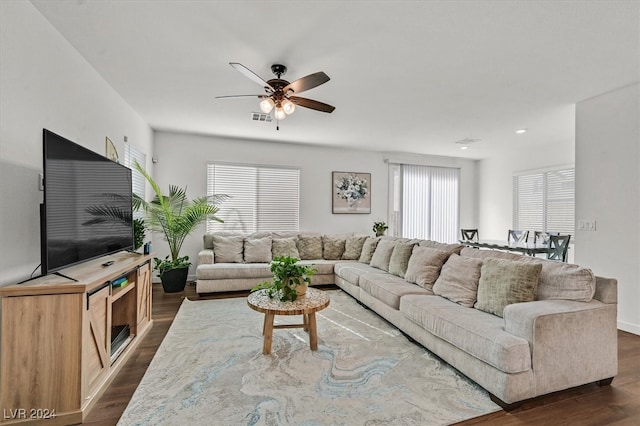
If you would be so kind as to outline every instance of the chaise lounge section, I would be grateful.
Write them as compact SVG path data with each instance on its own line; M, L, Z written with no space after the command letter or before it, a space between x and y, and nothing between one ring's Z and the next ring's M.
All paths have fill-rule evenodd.
M335 284L488 391L496 402L508 409L527 399L593 382L608 384L617 373L617 283L615 279L595 277L589 269L576 265L496 251L471 249L460 245L392 237L372 238L360 235L335 235L279 233L205 235L205 248L199 258L197 292L245 290L271 278L266 254L270 237L272 255L294 255L294 245L302 262L314 264L319 271L311 285ZM253 240L261 240L264 257L256 256ZM234 256L227 257L229 239L234 238ZM237 262L215 262L233 260Z

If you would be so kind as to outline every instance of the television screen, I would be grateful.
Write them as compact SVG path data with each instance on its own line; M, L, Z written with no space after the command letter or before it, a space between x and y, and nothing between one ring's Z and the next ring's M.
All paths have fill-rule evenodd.
M84 261L120 251L133 249L132 198L132 177L130 169L45 129L43 134L44 168L44 202L41 221L42 247L42 274L45 275Z

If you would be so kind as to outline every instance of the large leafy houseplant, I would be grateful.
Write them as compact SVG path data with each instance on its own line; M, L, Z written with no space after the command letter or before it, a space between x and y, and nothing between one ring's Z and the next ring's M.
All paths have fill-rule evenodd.
M251 290L252 292L257 290L266 289L267 293L270 298L278 297L282 301L295 301L300 293L297 289L300 285L306 288L311 282L311 278L317 270L311 266L299 264L297 258L286 256L275 257L270 264L270 270L273 274L273 280L270 282L264 282L258 285Z
M222 220L214 215L219 211L218 205L228 197L224 195L205 196L190 200L187 198L186 189L170 184L168 194L163 194L161 188L140 164L136 162L135 167L137 171L141 173L152 188L155 196L152 201L147 201L134 193L134 209L142 209L145 214L145 226L152 232L161 233L168 244L170 253L165 259L154 258L155 267L159 272L161 280L165 283L164 278L170 271L179 270L184 271L183 275L182 290L186 281L186 273L190 264L188 256L180 256L180 251L186 237L193 232L198 225L210 218L222 223Z

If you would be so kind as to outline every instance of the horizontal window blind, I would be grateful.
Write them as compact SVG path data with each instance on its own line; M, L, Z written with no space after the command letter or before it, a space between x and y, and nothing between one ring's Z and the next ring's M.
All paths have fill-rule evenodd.
M132 170L132 189L133 193L145 199L146 183L144 176L136 170L134 166L136 161L145 168L146 162L146 155L128 143L125 143L124 156L124 165ZM144 214L142 211L133 211L133 218L142 218Z
M558 169L514 176L513 184L514 216L513 221L514 229L536 231L558 232L562 234L575 234L575 168L562 168Z
M207 168L207 195L225 194L230 197L221 206L217 216L225 222L221 223L212 220L207 222L207 231L235 231L247 233L262 231L299 231L299 169L261 166L208 163Z

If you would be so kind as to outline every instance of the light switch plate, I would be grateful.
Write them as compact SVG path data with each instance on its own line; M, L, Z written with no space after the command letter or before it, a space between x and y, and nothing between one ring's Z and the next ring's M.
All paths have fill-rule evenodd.
M595 231L596 229L596 221L594 220L579 220L578 223L578 230L585 231Z

